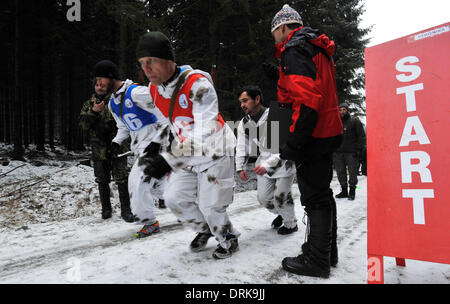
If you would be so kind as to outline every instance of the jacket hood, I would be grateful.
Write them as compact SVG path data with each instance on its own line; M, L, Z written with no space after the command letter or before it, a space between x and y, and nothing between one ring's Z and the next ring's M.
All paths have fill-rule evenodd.
M309 27L299 27L299 28L290 33L284 44L283 50L288 47L303 43L304 40L308 41L312 44L324 50L329 57L333 56L335 49L335 45L334 41L330 39L324 34L319 34L319 30L313 29Z
M317 39L310 40L310 43L317 46L321 48L331 57L332 57L335 52L335 45L334 41L329 39L326 35L323 34L316 38Z

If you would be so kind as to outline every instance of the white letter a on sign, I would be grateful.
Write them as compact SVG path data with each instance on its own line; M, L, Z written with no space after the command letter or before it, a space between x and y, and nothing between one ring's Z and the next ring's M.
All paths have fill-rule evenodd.
M73 5L67 12L66 16L68 21L71 22L77 21L81 21L81 5L80 0L67 0L67 1L66 5L71 6L69 5Z

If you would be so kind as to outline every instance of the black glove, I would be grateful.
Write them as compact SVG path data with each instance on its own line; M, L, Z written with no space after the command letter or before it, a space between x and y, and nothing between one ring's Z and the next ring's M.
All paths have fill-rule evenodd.
M118 155L121 147L118 143L114 142L112 142L110 149L110 154L112 158L117 158Z
M166 174L172 171L172 169L165 159L159 154L149 158L145 157L145 165L144 174L147 175L145 179L146 182L149 182L151 178L154 178L159 179L165 175Z
M262 65L262 67L265 73L268 78L274 81L278 81L279 77L279 69L277 65L273 63L269 63L265 62Z
M146 157L152 157L157 155L158 154L159 154L161 146L159 143L152 142L145 148L144 152Z

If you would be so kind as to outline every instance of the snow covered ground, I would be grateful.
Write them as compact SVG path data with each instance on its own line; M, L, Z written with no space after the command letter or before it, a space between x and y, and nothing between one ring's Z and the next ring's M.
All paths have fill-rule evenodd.
M135 238L135 233L142 226L124 222L120 217L117 187L112 183L114 196L112 200L115 211L113 218L105 221L100 219L100 203L92 168L75 163L55 161L38 166L16 161L0 167L0 283L96 283L219 284L300 284L305 283L332 284L365 284L367 274L367 224L367 199L366 176L359 177L356 201L337 200L339 264L332 271L329 279L310 278L287 273L280 267L283 257L299 255L306 228L302 222L303 210L299 203L299 192L296 183L292 188L296 209L299 231L289 236L280 236L270 226L274 216L257 204L255 190L236 193L234 202L229 209L232 222L243 233L239 240L240 250L229 259L216 261L211 255L217 244L212 238L203 252L193 254L188 247L195 234L189 228L180 225L168 209L156 209L162 233L140 240ZM394 258L386 257L385 262L385 283L431 283L450 284L450 265L407 260L406 267L396 267ZM335 178L331 186L336 193L340 189ZM24 164L24 166L3 176L7 172Z

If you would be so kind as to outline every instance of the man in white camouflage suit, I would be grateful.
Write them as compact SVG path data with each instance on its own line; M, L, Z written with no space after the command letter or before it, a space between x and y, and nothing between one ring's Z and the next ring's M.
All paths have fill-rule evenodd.
M267 148L273 146L269 141L270 124L268 122L269 113L270 109L263 107L263 98L261 90L258 86L250 85L242 88L238 91L238 98L241 108L245 115L241 120L238 126L237 133L236 164L236 170L240 179L244 181L249 179L246 166L251 158L257 157L253 171L257 176L257 198L261 205L271 212L278 216L272 221L272 227L277 229L278 234L285 235L298 231L297 221L295 216L294 203L291 193L292 186L296 171L294 162L287 160L281 160L278 153L274 153Z
M219 244L213 254L216 259L229 258L238 248L238 238L240 234L232 225L226 210L233 200L234 186L234 163L233 158L236 139L232 131L219 114L218 107L218 98L209 74L200 70L195 70L188 65L178 66L175 62L172 46L168 38L162 32L149 32L140 38L137 48L137 58L150 82L149 88L152 101L169 120L174 138L168 150L152 157L147 158L147 166L145 173L154 178L158 178L172 171L169 178L164 197L167 205L181 222L189 224L197 234L189 248L195 253L205 248L210 237L214 236Z
M145 179L143 171L142 160L143 156L148 156L159 153L162 146L167 146L168 142L169 127L166 119L161 113L150 101L150 95L146 86L140 86L133 83L133 81L128 79L124 81L117 79L100 78L96 80L107 88L108 93L112 94L108 106L117 125L118 130L116 136L112 139L111 150L112 154L117 157L121 145L126 139L131 138L131 144L130 148L136 158L128 179L128 188L130 195L131 210L136 217L145 226L135 235L139 238L149 236L160 231L159 223L156 219L154 212L154 200L153 196L162 199L165 186L165 178L155 179ZM96 64L102 66L115 66L115 64L108 60L104 60Z

